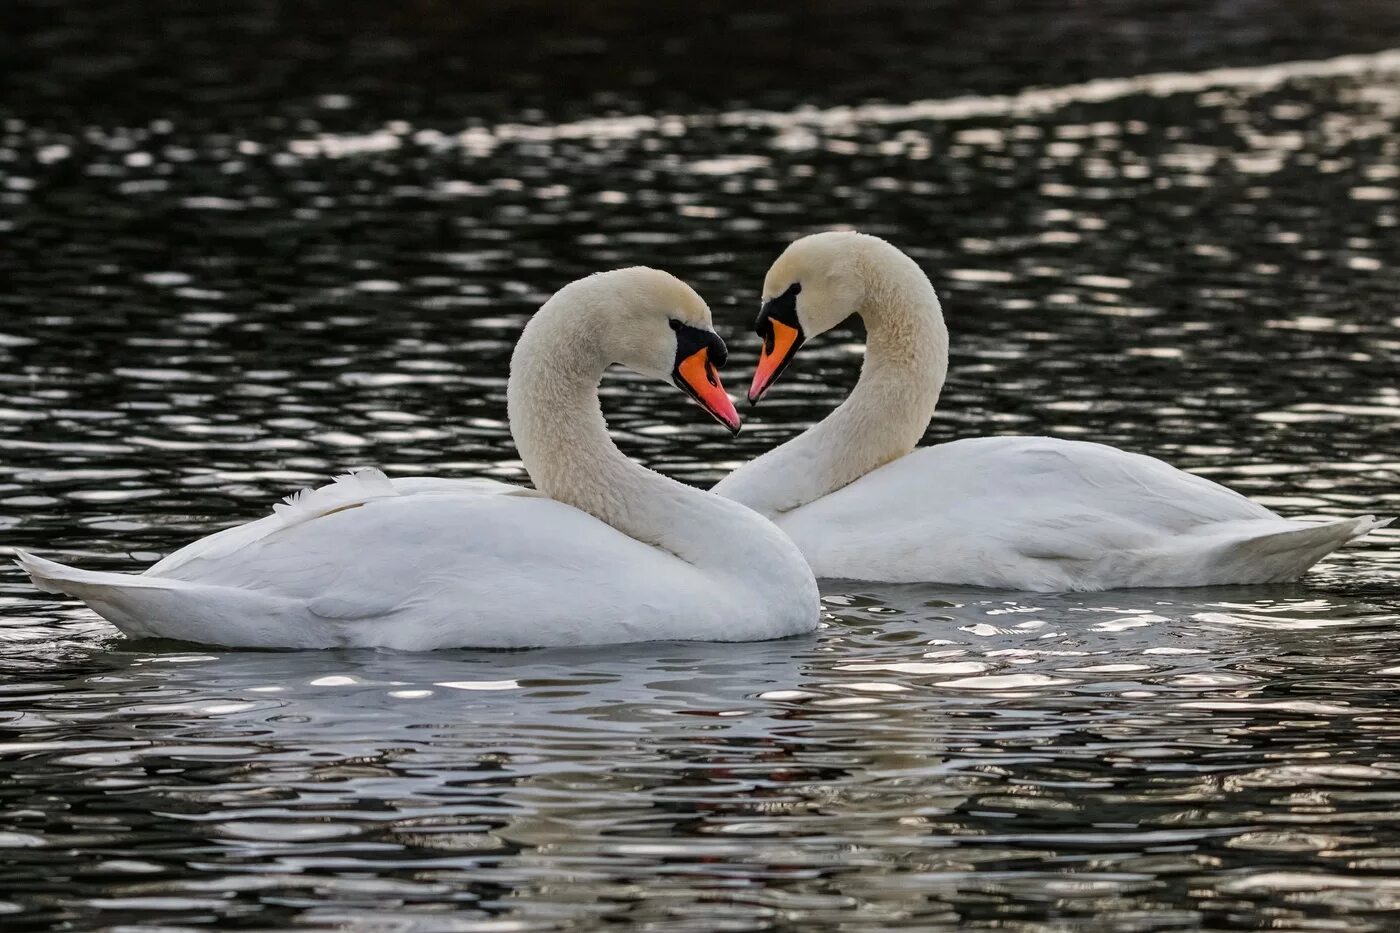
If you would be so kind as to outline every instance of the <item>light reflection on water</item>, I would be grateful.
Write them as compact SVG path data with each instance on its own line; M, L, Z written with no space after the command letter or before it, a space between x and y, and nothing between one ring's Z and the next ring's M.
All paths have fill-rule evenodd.
M297 914L309 924L368 909L387 925L400 912L433 929L431 904L455 903L460 921L508 914L534 930L604 916L701 929L729 918L746 927L784 917L794 922L987 920L1041 917L1050 900L1063 918L1155 909L1158 919L1303 915L1325 902L1326 875L1384 859L1392 829L1377 817L1400 793L1400 768L1383 751L1400 727L1387 694L1397 675L1394 615L1360 601L1342 606L1303 587L1030 597L900 586L885 593L829 592L827 625L819 636L753 645L671 644L519 653L223 652L124 642L91 625L28 627L6 647L7 664L28 675L7 685L12 781L4 790L16 889L43 893L48 909L98 913L109 922L153 916ZM104 896L82 904L51 877L56 854L78 847ZM1383 887L1348 894L1360 914L1386 909L1391 895ZM1274 898L1301 885L1306 894L1283 909Z
M927 440L1025 431L1091 438L1170 458L1296 517L1398 512L1397 117L1396 67L1384 56L1363 67L1302 70L1267 82L1222 79L1063 95L1035 108L993 103L785 120L752 115L478 131L404 125L317 140L268 124L237 138L160 123L66 134L13 121L4 125L8 292L0 297L0 528L7 544L127 569L209 530L261 514L277 495L347 466L521 478L504 421L505 362L524 316L562 282L599 268L642 261L679 272L711 299L740 374L754 359L747 329L764 267L792 235L839 223L890 236L925 263L943 296L955 342L951 381ZM0 783L0 908L29 926L174 923L545 930L608 920L671 930L888 928L1093 923L1104 929L1293 926L1336 921L1380 929L1395 906L1398 566L1391 532L1333 559L1300 586L1057 596L831 583L819 635L758 645L670 644L523 653L224 652L122 640L84 611L34 594L12 574L0 581L5 781ZM622 446L648 464L701 484L810 423L839 401L860 364L859 341L836 335L812 345L734 443L667 389L622 376L605 385L605 404Z

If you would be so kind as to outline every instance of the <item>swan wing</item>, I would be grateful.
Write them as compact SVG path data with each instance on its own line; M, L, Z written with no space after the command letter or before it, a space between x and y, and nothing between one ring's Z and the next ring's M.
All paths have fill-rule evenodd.
M422 636L435 640L471 636L462 643L503 646L641 639L646 636L602 637L608 631L642 627L650 606L675 612L677 605L693 605L703 583L697 570L671 555L629 537L573 507L542 497L437 494L389 498L333 513L272 535L200 571L199 582L303 602L310 614L327 622L399 624L407 620ZM483 630L475 620L500 627L498 632Z
M715 581L673 555L636 540L571 506L503 484L455 486L448 481L396 481L397 491L370 478L361 495L304 496L290 505L318 512L288 522L279 514L209 537L139 575L85 571L21 554L21 564L41 587L76 595L130 635L168 637L214 644L276 647L379 646L414 650L454 646L513 647L602 643L690 637L709 628L724 639L724 600Z
M1334 531L1309 538L1287 536L1319 526L1289 521L1232 490L1149 457L1094 443L1038 437L991 437L957 441L916 450L833 493L782 516L777 523L799 543L819 577L958 583L1035 590L1098 589L1127 586L1194 585L1288 579L1374 523L1337 522Z
M232 527L200 539L172 553L146 570L146 575L184 579L205 562L218 560L233 554L273 533L342 509L358 506L375 499L411 495L453 494L478 495L539 495L533 490L484 478L455 479L432 477L417 477L390 479L377 469L365 468L337 476L332 483L313 489L303 489L291 494L273 506L273 513L265 518Z

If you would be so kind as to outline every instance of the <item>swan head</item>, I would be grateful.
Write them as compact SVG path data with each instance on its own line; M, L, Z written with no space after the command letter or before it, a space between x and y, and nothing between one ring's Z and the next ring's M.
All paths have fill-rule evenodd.
M738 432L742 422L716 371L727 362L727 346L714 330L709 307L693 289L671 274L646 267L634 267L595 274L563 288L556 297L569 299L586 310L588 340L601 356L604 365L618 364L639 374L674 384L734 434Z
M806 340L833 328L860 309L866 298L865 276L861 274L861 258L868 244L884 242L868 235L852 232L824 232L803 237L791 243L772 265L765 278L761 308L754 329L763 342L760 358L748 396L749 403L756 403L783 372Z

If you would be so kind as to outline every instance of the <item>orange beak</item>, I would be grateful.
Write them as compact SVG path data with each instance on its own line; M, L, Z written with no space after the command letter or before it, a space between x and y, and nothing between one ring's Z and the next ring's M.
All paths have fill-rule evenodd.
M802 340L801 330L775 319L770 319L768 323L770 330L766 336L747 399L752 403L759 401L791 361Z
M726 392L715 368L709 357L709 348L702 347L680 361L672 372L677 385L685 391L703 408L736 435L741 428L741 419L732 401Z

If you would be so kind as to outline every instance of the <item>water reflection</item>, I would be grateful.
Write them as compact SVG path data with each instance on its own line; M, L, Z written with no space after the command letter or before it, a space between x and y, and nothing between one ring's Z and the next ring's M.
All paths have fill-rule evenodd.
M654 645L579 651L392 653L203 652L74 632L9 645L6 663L46 672L5 686L9 738L3 803L15 885L48 893L33 918L237 917L292 909L306 921L367 909L432 927L435 905L455 902L470 917L512 916L533 930L604 918L662 920L683 904L691 926L782 917L837 922L854 910L923 924L1036 916L1052 898L1064 916L1132 910L1176 884L1205 886L1257 921L1278 913L1250 903L1280 889L1341 890L1315 875L1381 859L1396 840L1376 812L1400 790L1400 772L1379 753L1400 725L1376 681L1395 674L1395 614L1356 602L1341 606L1301 587L1021 598L972 590L895 586L879 594L832 591L821 636L755 645ZM61 888L44 853L78 850L66 868L94 879L102 898ZM1357 911L1385 910L1386 888L1355 892ZM1271 854L1286 860L1286 875L1252 870ZM712 898L765 883L720 907ZM1202 923L1224 907L1188 911Z
M183 541L254 516L289 488L364 462L395 472L522 477L504 422L504 372L520 322L557 285L600 267L645 261L681 273L712 300L740 370L754 362L746 334L763 269L793 235L846 223L896 239L932 271L954 332L954 369L926 443L985 433L1038 432L1089 438L1169 458L1296 517L1399 512L1396 384L1397 64L1390 54L1313 66L1129 81L895 108L762 112L476 127L397 120L344 133L252 119L236 135L170 120L69 130L11 119L2 124L6 293L0 299L0 529L11 544L114 570L154 559ZM1351 925L1383 929L1395 904L1398 565L1393 531L1331 559L1302 586L1061 596L831 584L820 635L760 645L648 645L598 651L434 654L221 652L121 640L91 615L0 577L0 699L5 733L0 791L0 908L27 927L227 923L397 929L547 930L610 922L674 930L1092 925L1106 929ZM702 422L679 395L621 375L605 385L604 404L625 450L679 478L703 484L817 419L844 396L862 359L858 340L814 345L734 444ZM334 110L355 126L354 97Z

